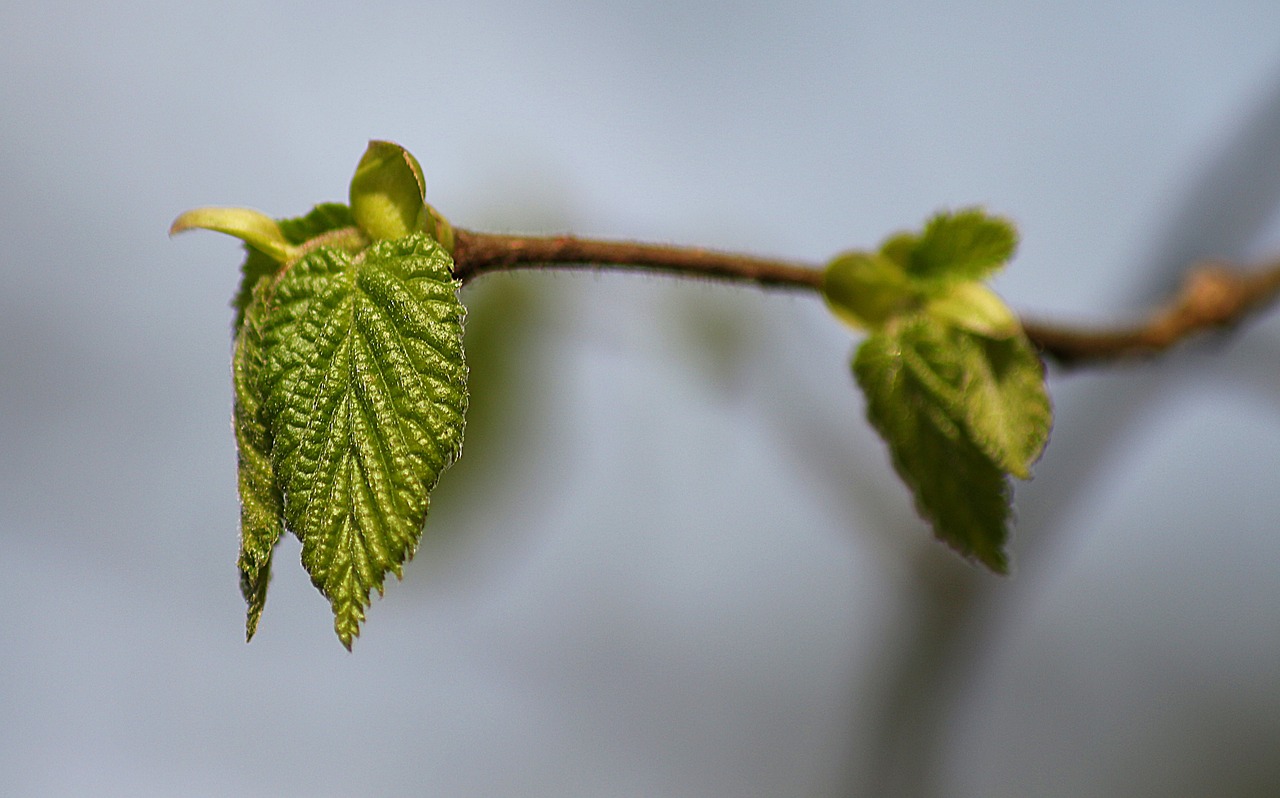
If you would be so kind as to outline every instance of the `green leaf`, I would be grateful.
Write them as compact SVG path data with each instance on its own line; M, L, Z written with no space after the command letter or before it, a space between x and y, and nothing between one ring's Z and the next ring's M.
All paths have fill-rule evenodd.
M348 649L358 632L372 590L382 591L386 572L397 574L417 546L428 509L428 493L460 452L467 399L462 337L463 308L457 297L451 258L441 245L422 233L400 239L378 242L358 256L341 249L319 247L290 265L271 291L262 326L261 344L264 358L259 381L272 440L271 461L284 496L284 515L288 528L302 540L302 560L314 583L333 605L336 632Z
M927 314L951 326L959 327L992 338L1006 338L1021 334L1021 326L1016 316L993 290L978 282L962 282L953 286L945 293L929 301L924 310Z
M376 240L400 238L415 232L425 232L440 243L451 254L455 245L455 233L449 222L433 207L425 202L425 179L421 166L414 156L401 146L392 142L372 140L358 165L350 185L349 196L352 210L358 225L369 237Z
M267 283L259 284L258 296L248 309L245 323L236 339L233 360L233 380L235 399L233 415L238 454L238 479L241 504L241 544L238 562L241 590L248 605L246 621L246 638L253 639L265 602L274 548L283 531L283 500L270 457L271 442L264 415L259 379L263 361L260 334L261 317L266 301L263 297Z
M824 273L822 290L829 307L835 315L856 329L876 330L890 319L914 309L919 303L919 294L910 283L904 270L891 259L880 254L860 252L849 252L838 256L830 262Z
M1030 468L1046 445L1051 423L1051 409L1044 383L1043 365L1023 334L996 339L938 321L936 317L925 315L903 326L910 345L902 348L902 357L922 384L932 392L936 401L951 409L951 413L973 441L998 468L1023 480L1030 476Z
M918 513L931 522L936 535L963 555L974 557L996 572L1007 572L1007 562L1003 549L1007 534L1010 496L1006 475L971 437L955 385L964 372L964 365L939 334L941 325L919 316L870 336L859 348L853 362L854 375L866 396L868 419L888 444L895 469L913 492Z
M281 265L295 256L294 248L289 245L276 222L258 211L242 208L205 207L185 212L172 223L169 233L173 235L191 229L206 229L240 238L247 244Z
M288 244L298 247L321 235L354 226L355 222L348 207L337 203L325 203L316 206L304 217L277 220L278 229ZM252 247L247 247L246 259L241 267L242 277L240 286L232 302L236 312L234 330L239 331L244 320L246 310L253 296L254 288L262 277L274 274L280 270L282 264Z
M1021 334L1003 338L992 338L956 329L952 334L964 374L961 400L967 427L974 440L997 466L1020 479L1029 479L1031 465L1039 458L1048 440L1052 417L1051 405L1045 388L1043 364L1025 337Z
M305 216L278 220L281 231L291 244L300 245L326 233L354 226L355 221L349 207L340 203L322 203L312 208Z
M909 275L925 283L946 285L962 281L984 279L1010 259L1016 250L1017 236L1015 227L1006 219L988 215L980 209L966 209L955 212L944 212L934 216L909 252L905 266ZM892 248L899 257L905 254L902 236L886 242L885 249Z
M919 235L908 232L899 232L882 243L880 252L884 257L888 258L899 266L905 274L910 265L912 254L919 243Z
M350 205L358 226L371 238L376 240L401 238L414 232L423 231L427 215L425 203L425 181L420 164L407 150L391 142L374 140L370 142L358 165L350 185Z

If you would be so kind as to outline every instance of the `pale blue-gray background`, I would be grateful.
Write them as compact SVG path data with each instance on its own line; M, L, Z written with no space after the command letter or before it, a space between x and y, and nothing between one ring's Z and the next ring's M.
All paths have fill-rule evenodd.
M1273 319L1150 365L1052 377L1059 424L1035 482L1019 488L1014 578L981 576L928 539L866 425L846 366L853 339L811 298L612 275L526 276L472 288L478 414L463 462L442 482L421 554L375 606L352 655L333 636L328 608L297 565L297 542L285 541L258 639L245 646L235 572L237 510L229 413L229 307L240 250L215 234L164 237L176 213L201 204L247 204L281 216L341 198L367 138L396 139L423 161L433 203L460 226L670 240L819 261L842 248L870 245L942 207L981 203L1019 221L1024 245L997 287L1018 310L1071 321L1127 319L1170 290L1188 261L1207 254L1249 260L1280 252L1280 5L1274 2L870 3L103 3L44 1L0 7L0 795L23 796L401 796L1259 795L1280 784L1280 327Z

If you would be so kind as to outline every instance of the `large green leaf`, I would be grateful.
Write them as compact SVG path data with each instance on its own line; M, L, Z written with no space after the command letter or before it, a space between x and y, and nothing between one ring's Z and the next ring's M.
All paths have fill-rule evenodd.
M271 289L261 326L262 363L258 382L271 440L271 462L283 493L285 522L303 543L302 560L313 582L332 603L337 635L349 649L374 589L381 593L386 572L397 574L416 548L427 513L429 491L460 452L467 399L462 339L463 308L458 299L451 258L441 245L422 233L378 243L358 255L327 247L316 248L288 267Z
M964 555L973 557L1001 574L1008 569L1004 550L1009 512L1009 487L1005 474L970 435L962 397L955 386L964 382L965 364L950 346L940 324L919 316L872 335L859 347L853 362L854 375L866 396L868 419L887 442L896 471L912 491L919 514L930 521L937 536Z

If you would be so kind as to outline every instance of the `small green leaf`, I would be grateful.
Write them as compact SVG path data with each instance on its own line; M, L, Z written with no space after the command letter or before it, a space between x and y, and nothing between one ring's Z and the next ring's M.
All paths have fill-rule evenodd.
M337 203L325 203L316 206L304 217L277 220L276 224L290 246L299 247L320 236L354 226L355 222L348 207ZM236 310L234 329L239 332L256 285L262 277L274 274L280 270L281 263L265 255L255 248L249 247L241 269L242 275L241 284L231 304Z
M206 207L184 212L173 222L169 231L170 235L192 229L206 229L234 236L281 264L293 258L296 251L288 243L276 222L262 213L250 209Z
M396 143L372 140L355 171L350 187L351 208L360 228L375 240L399 238L414 232L425 232L441 244L451 254L455 245L455 233L449 222L433 207L425 202L425 179L420 164L412 154Z
M371 238L376 240L401 238L415 232L423 231L428 215L425 204L425 181L420 164L408 151L394 143L374 140L370 142L358 165L350 185L350 203L357 225Z
M1052 417L1051 405L1045 388L1043 364L1023 335L993 338L956 329L953 334L954 345L963 362L964 378L962 400L967 427L973 439L996 465L1019 479L1029 479L1031 465L1039 458L1048 440Z
M835 257L824 272L822 291L828 305L835 315L856 329L875 330L890 319L914 309L919 304L919 294L914 289L902 268L892 260L880 254L860 252L851 252Z
M238 561L241 589L248 606L246 621L246 638L253 639L265 602L274 548L283 531L282 497L270 457L271 442L264 416L259 384L262 356L259 328L266 300L262 296L267 283L261 283L256 301L249 305L245 323L236 339L233 360L233 380L235 399L233 415L238 454L238 477L241 506L241 547Z
M1016 316L993 290L978 282L962 282L948 288L947 292L929 301L925 309L926 313L950 326L959 327L992 338L1006 338L1021 334L1021 326Z
M895 263L906 273L910 265L912 254L919 243L919 235L907 232L901 232L892 236L881 245L880 253Z
M940 213L931 218L907 258L906 271L913 277L924 282L947 284L963 281L984 279L1010 259L1017 248L1017 233L1012 223L1005 219L988 215L980 209L966 209L961 211ZM897 238L886 241L886 246L902 247L901 241Z
M945 322L994 337L1014 336L1020 328L1015 318L999 298L977 282L1004 263L1016 248L1016 232L1010 222L975 209L935 215L927 224L922 234L903 232L886 239L878 253L852 252L841 254L832 260L823 274L823 295L834 314L855 328L875 331L895 320L914 314L927 304L927 312Z
M1038 459L1048 439L1051 422L1050 404L1044 384L1043 365L1022 334L994 338L940 322L935 316L922 315L901 326L910 345L901 347L901 357L920 383L932 393L935 401L949 408L953 418L962 425L970 438L1000 470L1022 479L1030 478L1030 466Z
M278 220L281 231L291 244L302 245L322 235L354 226L355 221L349 207L340 203L322 203L315 206L305 216Z
M888 444L895 469L913 492L918 513L930 521L937 536L961 554L974 557L999 574L1008 571L1004 551L1009 513L1009 487L1005 475L969 435L961 404L953 386L964 367L937 334L938 324L919 316L870 336L859 348L853 362L854 375L866 396L868 419Z
M416 548L427 512L429 491L460 452L467 399L462 339L463 308L457 297L451 259L442 246L422 233L378 243L358 255L329 247L316 248L290 266L272 289L262 329L263 364L259 382L272 438L271 461L284 496L284 515L289 529L302 540L302 560L314 583L333 605L336 632L348 649L358 632L372 590L382 591L386 572L397 574Z

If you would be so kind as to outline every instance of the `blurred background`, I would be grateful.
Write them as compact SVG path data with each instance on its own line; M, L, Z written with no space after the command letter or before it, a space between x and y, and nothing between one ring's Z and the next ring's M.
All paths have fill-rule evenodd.
M1263 318L1232 338L1197 342L1158 362L1050 375L1058 423L1033 482L1018 485L1013 577L988 577L931 540L868 426L847 365L855 340L811 297L604 273L488 277L465 290L474 400L464 457L439 485L419 555L373 607L352 655L334 637L329 609L297 563L298 542L285 539L258 637L246 647L235 567L238 519L230 413L230 307L241 253L234 240L211 234L165 238L171 219L195 205L247 205L284 217L344 196L367 139L395 139L423 162L431 202L460 226L499 232L560 232L694 244L818 262L843 249L870 246L942 208L978 204L1018 220L1024 244L996 287L1018 311L1041 318L1097 323L1130 319L1169 293L1191 260L1214 255L1249 263L1280 253L1280 5L1274 2L986 3L515 3L96 3L49 0L0 6L0 795L24 796L1163 796L1276 794L1280 751L1280 319Z

